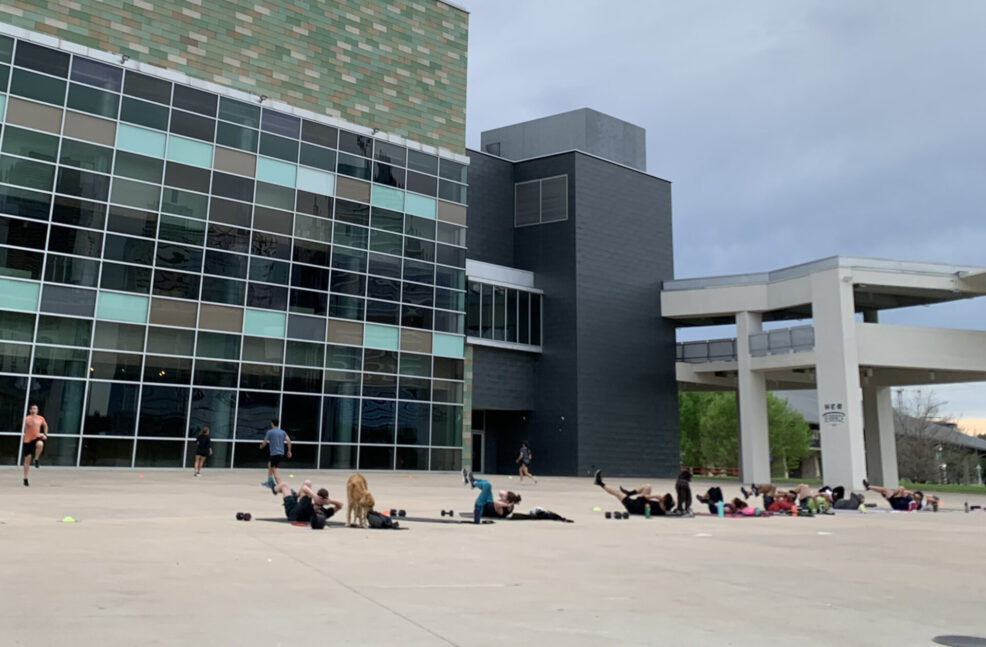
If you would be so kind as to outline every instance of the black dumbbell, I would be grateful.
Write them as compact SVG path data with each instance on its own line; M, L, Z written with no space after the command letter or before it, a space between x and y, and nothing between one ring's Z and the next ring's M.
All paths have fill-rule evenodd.
M243 520L246 521L251 521L252 517L251 513L247 512L243 514Z
M406 515L406 511L402 509L398 510L398 516L401 517L405 517Z
M397 516L397 510L395 509L390 509L389 512L389 516L393 517L392 518Z
M613 518L616 519L622 519L622 512L618 511L614 511L613 514Z
M242 521L244 518L244 513L242 512L237 512L236 515L236 519Z
M622 513L623 519L629 519L629 512L625 511Z
M605 518L607 519L611 519L613 515L612 512L607 511L607 512L604 513Z

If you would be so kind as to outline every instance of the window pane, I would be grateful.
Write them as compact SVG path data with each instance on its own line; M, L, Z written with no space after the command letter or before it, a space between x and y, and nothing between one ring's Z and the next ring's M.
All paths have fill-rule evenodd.
M8 311L0 311L0 339L29 342L33 341L34 337L35 316L31 314Z
M116 92L120 91L122 82L123 70L117 67L75 55L72 64L71 80L83 83Z
M375 443L390 444L394 442L396 415L396 402L387 400L377 400L370 399L362 401L360 432L360 443Z
M10 93L43 102L60 106L64 104L67 82L20 69L14 69L10 84Z
M107 208L106 204L85 201L68 197L56 196L52 213L52 220L56 222L100 229L104 226Z
M297 117L267 109L264 109L262 113L261 130L296 139L299 137L301 120Z
M243 340L243 361L259 362L282 363L284 352L284 342L279 339L262 338L246 336Z
M144 381L149 382L175 384L187 384L191 383L192 367L192 360L188 358L164 357L151 355L146 357L144 369Z
M187 330L156 327L152 326L148 329L147 342L147 352L151 353L171 355L182 355L191 356L193 352L194 338L194 331Z
M102 234L97 232L54 225L51 229L48 247L50 251L94 257L100 257L102 248Z
M230 391L210 389L192 389L191 402L189 436L196 435L204 427L210 427L210 436L215 439L225 439L232 438L235 418L236 399L234 391Z
M88 435L98 434L105 435L134 436L135 432L139 386L135 385L115 383L91 382L89 388L89 395L83 432Z
M218 96L204 91L181 85L176 85L174 89L173 103L174 107L195 112L212 117L216 116L216 109Z
M10 126L6 126L2 148L3 152L50 162L55 162L58 146L58 138L53 136ZM68 143L72 140L64 140Z
M284 394L282 408L283 413L281 423L283 428L289 435L292 441L317 441L319 436L318 422L321 416L321 397L295 394Z
M140 379L142 359L140 355L134 355L101 351L94 351L92 355L90 376L95 379L111 379L131 381L136 381Z
M168 129L169 117L169 111L168 107L124 96L121 103L120 120L163 131Z
M257 150L259 135L257 131L247 128L223 122L219 122L217 126L216 138L216 142L221 145L250 152L256 152Z
M38 45L18 39L14 63L19 66L25 67L56 76L64 77L68 76L70 57L68 53L63 52Z
M198 332L198 342L196 350L196 355L200 357L208 357L224 359L238 359L239 355L240 340L239 336L208 332Z
M356 398L332 397L323 398L322 429L321 438L323 442L340 442L351 443L357 441L360 405L360 400Z
M119 95L82 85L72 83L69 87L67 104L69 108L114 119L117 117L120 98Z
M302 127L301 139L305 141L324 146L335 148L337 144L338 132L336 128L310 121L304 120Z
M45 273L46 281L89 287L96 287L99 265L98 261L54 255L49 255Z
M89 347L92 325L91 321L82 319L67 318L41 315L39 319L36 339L37 343Z
M225 97L220 97L219 106L219 118L228 121L255 128L259 127L261 108L257 106Z
M61 164L104 173L109 173L112 165L113 149L73 140L63 139L60 157Z
M97 321L96 324L93 345L98 348L109 348L128 351L139 352L143 351L145 331L143 326L132 325Z
M83 414L83 400L87 382L79 380L39 379L35 378L31 382L31 400L39 405L40 412L45 417L49 427L49 433L61 435L77 435L81 433L81 429Z
M189 400L189 389L181 387L159 386L144 386L140 405L139 428L139 436L144 437L152 436L159 437L184 437L186 418ZM178 445L180 453L182 448Z
M399 402L397 429L397 444L424 445L429 445L431 408L428 404L413 402Z
M409 169L433 175L437 175L438 167L438 157L412 150L408 150L408 160L407 165Z
M124 94L126 94L165 104L171 104L171 83L166 81L127 70L124 83Z
M36 189L51 190L54 178L54 166L47 164L3 155L0 159L0 181Z

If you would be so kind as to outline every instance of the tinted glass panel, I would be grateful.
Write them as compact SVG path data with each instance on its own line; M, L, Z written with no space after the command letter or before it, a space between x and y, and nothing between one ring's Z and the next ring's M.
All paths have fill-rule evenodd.
M113 149L73 140L63 139L60 157L60 163L103 173L109 173L112 166Z
M107 206L104 204L89 202L61 196L56 196L52 213L52 221L99 229L103 228Z
M338 162L338 173L360 179L369 180L371 172L371 162L366 159L340 152Z
M260 154L293 162L297 161L299 144L297 140L293 140L267 133L261 133L260 138Z
M64 102L67 82L63 81L24 70L15 69L10 83L10 93L44 102L61 106Z
M18 66L25 67L60 77L67 77L70 58L69 54L37 45L23 40L18 40L14 62Z
M160 130L167 130L169 121L169 108L164 106L124 96L121 103L120 120Z
M170 129L173 133L209 142L213 142L215 131L215 121L209 118L177 110L173 110L171 114Z
M211 172L209 170L171 162L166 165L165 179L165 183L171 186L183 188L205 193L209 192Z
M372 153L373 142L372 138L344 131L340 131L339 136L339 150L351 153L365 157L371 157Z
M121 89L123 70L117 67L75 55L72 65L71 80L117 92Z
M210 201L210 208L209 219L242 227L249 227L251 223L252 206L249 204L214 198ZM216 177L220 176L217 172Z
M255 130L223 122L219 122L217 126L216 139L216 143L227 146L250 152L256 152L258 143L259 133Z
M288 283L288 278L291 266L287 263L254 257L250 261L250 266L249 277L251 281L260 281L285 285Z
M174 94L173 103L174 107L195 112L211 117L215 117L218 97L215 94L180 85L176 85L174 89Z
M412 150L408 150L408 156L407 165L409 169L433 175L437 175L438 165L438 157Z
M396 418L396 402L383 400L363 400L360 430L360 443L393 443Z
M48 248L52 251L94 257L100 257L102 246L102 234L97 232L83 229L78 229L52 225Z
M53 136L33 131L7 126L4 136L2 148L3 152L50 162L55 162L58 146L58 138Z
M324 146L335 148L337 143L338 132L336 128L306 120L302 124L301 140Z
M189 392L187 388L164 386L144 386L140 406L139 429L139 435L143 437L153 436L158 437L185 437L185 423L189 400ZM180 454L183 448L179 445L177 450Z
M137 406L139 387L131 384L105 383L91 382L89 388L89 393L84 426L84 434L131 436L135 435Z
M49 255L45 272L46 281L89 287L95 287L99 268L98 261L81 259L55 255Z
M248 257L235 254L230 254L211 250L207 250L205 256L205 262L203 270L206 273L236 278L246 278L247 270Z
M0 243L17 246L43 248L45 244L48 228L45 224L31 221L27 221L14 218L0 217Z
M110 118L117 118L120 95L73 83L69 87L67 106L73 109Z
M212 190L214 194L244 201L252 201L254 190L254 180L238 176L215 172L213 178L213 186Z
M169 82L127 70L124 83L124 94L126 94L165 104L170 104L171 100L171 88L172 84Z
M0 275L34 279L40 279L43 260L43 255L38 253L0 247Z
M300 126L301 122L300 118L270 110L264 109L262 114L261 129L264 131L273 133L296 139L299 137Z
M219 104L219 118L228 121L255 128L259 126L261 110L259 106L227 98L221 96Z
M100 287L104 289L143 293L149 293L152 280L152 270L148 267L141 267L111 263L104 263L100 280Z
M193 389L191 393L190 423L189 436L197 435L202 427L210 427L210 436L216 439L223 439L232 438L236 403L235 392L211 389Z

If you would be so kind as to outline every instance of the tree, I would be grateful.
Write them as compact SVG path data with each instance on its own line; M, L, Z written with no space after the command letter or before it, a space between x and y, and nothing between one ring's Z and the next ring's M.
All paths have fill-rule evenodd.
M722 466L737 466L739 460L739 441L736 397L734 392L688 392L679 394L679 410L681 429L682 460L685 465ZM800 461L810 453L811 431L803 417L788 406L787 402L769 393L767 397L768 429L770 447L777 473L786 477L788 470L796 469Z
M896 450L899 474L901 478L916 482L936 482L941 480L942 446L940 439L935 434L937 425L948 420L947 416L942 413L943 402L935 399L933 393L919 390L909 391L899 390L894 415L896 435Z

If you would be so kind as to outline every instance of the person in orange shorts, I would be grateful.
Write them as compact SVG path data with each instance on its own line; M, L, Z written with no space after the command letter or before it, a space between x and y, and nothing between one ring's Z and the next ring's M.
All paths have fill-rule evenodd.
M28 473L32 460L36 469L40 467L39 461L48 437L48 426L45 418L38 413L38 405L32 403L29 408L29 412L24 421L23 444L23 486L29 486Z

